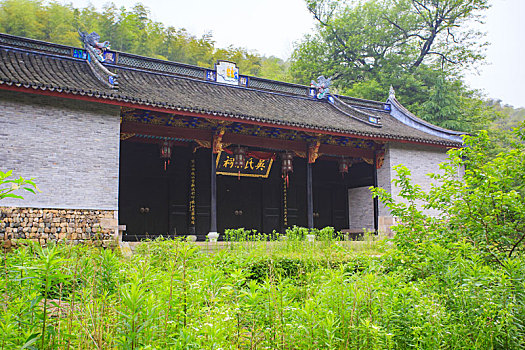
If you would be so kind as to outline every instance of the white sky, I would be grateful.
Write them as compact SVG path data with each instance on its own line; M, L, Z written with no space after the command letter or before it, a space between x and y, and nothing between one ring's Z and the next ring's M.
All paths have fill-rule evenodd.
M285 59L289 57L293 49L293 42L301 39L303 35L311 31L315 23L306 9L305 0L147 0L139 1L150 9L152 18L169 26L187 29L191 34L199 36L211 30L217 47L225 47L232 45L249 49L268 56L272 55ZM486 39L490 44L487 50L486 65L479 67L478 72L466 72L466 82L473 88L483 90L487 97L502 99L503 103L525 108L525 0L491 0L492 8L487 11L483 28L487 33ZM75 7L85 7L89 2L100 10L107 0L70 0ZM137 1L130 0L112 0L118 6L132 7Z

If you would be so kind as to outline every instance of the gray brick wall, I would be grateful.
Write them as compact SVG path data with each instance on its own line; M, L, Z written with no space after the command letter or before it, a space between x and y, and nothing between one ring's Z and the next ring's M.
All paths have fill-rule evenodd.
M363 229L370 230L374 230L374 212L373 199L369 187L364 187L352 188L348 190L349 200L348 199L349 207L349 228L352 230L357 230L362 231Z
M420 185L423 190L427 191L431 188L432 180L426 174L433 173L442 173L438 165L447 159L446 149L438 147L430 146L401 143L392 143L388 145L383 166L378 172L378 184L379 186L391 191L395 198L399 199L398 195L401 190L392 184L391 180L396 177L396 173L392 168L397 165L402 164L406 166L411 172L411 178L416 184ZM380 205L380 216L386 216L390 215L388 211L384 206Z
M0 206L48 208L118 210L119 152L120 115L118 107L81 101L14 92L0 91L0 171L13 170L14 175L29 178L33 178L42 192L35 195L24 193L24 200L6 199L1 201Z

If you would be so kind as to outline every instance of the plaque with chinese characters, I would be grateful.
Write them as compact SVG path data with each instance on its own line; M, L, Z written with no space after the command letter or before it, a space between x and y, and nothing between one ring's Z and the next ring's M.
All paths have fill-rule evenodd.
M243 167L234 167L234 156L225 152L220 152L217 157L216 170L216 174L224 175L237 176L258 177L267 178L270 172L273 163L273 159L259 159L251 156L247 156Z
M239 85L239 70L235 63L227 61L221 61L219 60L216 65L216 82L223 83L233 85Z

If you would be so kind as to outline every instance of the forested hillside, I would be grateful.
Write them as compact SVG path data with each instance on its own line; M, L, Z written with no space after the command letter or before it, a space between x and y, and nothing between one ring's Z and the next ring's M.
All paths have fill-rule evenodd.
M69 45L81 46L77 30L99 33L102 38L111 42L112 49L152 57L208 67L212 67L217 59L236 61L242 73L277 80L307 84L320 75L332 78L334 92L367 99L385 100L391 84L396 90L398 100L420 117L443 127L474 133L482 129L488 129L505 145L505 139L511 135L508 131L525 119L525 110L501 104L498 100L489 99L465 85L462 79L463 71L483 61L484 33L474 33L468 28L488 7L488 0L469 0L449 1L427 0L422 2L413 0L360 1L308 0L304 2L318 23L316 31L297 43L291 58L286 61L276 57L267 57L247 48L235 47L217 48L211 33L198 37L183 29L152 21L149 8L139 3L128 9L120 8L109 2L100 11L92 6L81 8L55 1L47 2L39 0L0 0L0 32Z
M237 63L243 74L266 77L272 79L287 80L287 63L277 57L265 57L254 51L238 47L216 48L211 32L199 38L182 28L178 28L153 21L150 17L150 11L145 5L137 4L130 9L120 8L110 2L100 11L93 7L75 8L71 5L53 1L47 2L36 0L2 0L0 4L0 31L6 33L68 45L81 46L78 30L91 32L96 31L105 40L110 41L112 49L152 57L212 68L217 59L231 60Z

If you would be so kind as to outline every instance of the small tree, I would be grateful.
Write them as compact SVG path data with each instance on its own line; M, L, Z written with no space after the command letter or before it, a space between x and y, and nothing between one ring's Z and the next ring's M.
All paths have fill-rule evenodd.
M400 189L400 196L404 202L396 202L391 194L382 189L374 188L372 193L389 207L393 215L398 216L401 220L401 224L393 228L399 248L409 253L416 253L423 248L428 241L447 243L464 239L493 260L503 265L503 259L525 252L525 122L515 132L517 139L510 150L498 154L492 159L488 159L487 154L492 145L485 131L476 136L465 136L465 148L449 150L449 160L439 166L444 173L429 175L437 182L428 193L410 182L410 172L405 166L397 166L398 178L393 181ZM434 217L424 214L424 209L436 209L439 214ZM464 177L457 175L460 168L465 168Z

